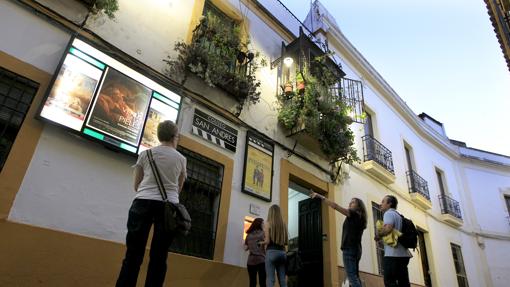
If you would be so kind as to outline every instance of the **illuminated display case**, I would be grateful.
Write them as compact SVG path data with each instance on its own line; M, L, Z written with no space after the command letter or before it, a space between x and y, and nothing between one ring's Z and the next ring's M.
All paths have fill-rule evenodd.
M169 120L176 122L181 104L181 96L175 93L127 66L78 38L73 38L58 68L54 79L40 108L39 117L50 122L66 128L82 135L131 154L136 154L158 144L156 129L159 122Z

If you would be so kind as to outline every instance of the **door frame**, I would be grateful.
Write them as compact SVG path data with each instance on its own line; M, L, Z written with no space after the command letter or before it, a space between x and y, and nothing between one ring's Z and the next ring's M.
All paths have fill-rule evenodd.
M429 254L429 248L428 250L426 239L427 241L427 236L428 232L423 229L418 227L417 230L423 237L423 242L425 250L425 254L423 254L422 246L420 244L420 239L418 238L418 244L420 255L420 263L423 274L424 285L425 283L425 276L426 276L423 264L422 259L421 257L425 255L425 257L427 261L429 274L428 275L430 280L431 286L435 286L432 277L432 269L431 262ZM417 236L419 237L420 235Z
M335 201L334 184L323 180L285 159L281 159L280 164L280 206L282 210L282 214L285 222L287 222L288 216L288 190L290 181L306 186L311 186L317 192L322 194L330 200ZM338 270L337 246L335 212L332 208L328 208L323 201L322 206L322 214L323 234L327 235L327 240L323 242L323 272L324 286L340 286Z

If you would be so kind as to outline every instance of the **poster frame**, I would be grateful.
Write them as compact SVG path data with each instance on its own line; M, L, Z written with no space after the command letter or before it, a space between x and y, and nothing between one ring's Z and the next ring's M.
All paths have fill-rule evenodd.
M275 146L274 143L265 137L251 130L248 130L246 135L245 152L243 169L242 186L241 191L244 193L260 199L267 202L272 202L273 186L274 164L274 150ZM272 153L269 155L271 158L271 168L269 188L269 197L264 196L253 192L247 189L246 184L246 179L248 163L248 148L252 148L258 151L267 155L267 151Z

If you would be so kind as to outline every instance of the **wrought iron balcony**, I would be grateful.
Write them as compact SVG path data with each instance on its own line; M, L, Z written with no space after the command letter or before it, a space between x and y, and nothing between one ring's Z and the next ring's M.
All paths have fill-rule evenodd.
M382 166L388 171L394 174L394 169L393 164L392 155L391 151L382 144L376 140L376 139L369 135L366 135L362 137L363 142L364 158L364 162L372 160L376 162Z
M417 193L421 195L430 201L430 197L428 188L428 184L426 180L425 180L413 170L411 170L406 173L410 193Z
M461 220L462 220L462 218L460 206L459 202L445 195L440 195L438 196L439 200L442 214L448 214L453 216Z

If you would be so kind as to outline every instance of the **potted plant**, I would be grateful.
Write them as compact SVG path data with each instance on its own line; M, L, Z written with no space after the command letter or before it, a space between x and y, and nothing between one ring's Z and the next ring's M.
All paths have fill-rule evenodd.
M303 93L305 89L305 81L303 76L301 72L299 72L296 77L296 84L297 92L299 93Z
M349 126L353 122L349 116L347 105L332 94L330 87L338 83L339 79L324 63L325 57L313 59L314 71L312 75L306 67L302 73L296 74L297 92L293 92L292 98L284 92L278 98L280 105L278 119L281 125L295 134L301 131L305 132L318 141L318 145L325 158L332 164L334 164L339 161L350 164L359 160L354 146L354 134ZM306 89L305 86L305 76L306 78Z
M222 22L215 15L208 13L194 29L191 43L180 41L175 43L174 50L178 53L178 57L168 57L165 61L168 65L165 72L168 76L182 84L186 82L187 77L191 74L200 78L210 87L218 87L237 100L240 106L247 104L254 104L258 102L261 94L260 87L261 83L255 76L259 66L266 66L266 61L257 51L253 52L249 50L249 38L243 41L240 34L242 29L237 25L233 27Z
M284 93L287 95L289 95L293 93L293 87L292 82L289 81L285 83L284 88Z

